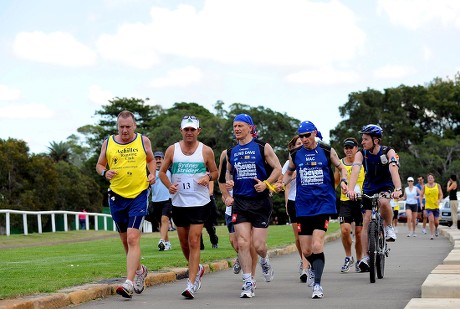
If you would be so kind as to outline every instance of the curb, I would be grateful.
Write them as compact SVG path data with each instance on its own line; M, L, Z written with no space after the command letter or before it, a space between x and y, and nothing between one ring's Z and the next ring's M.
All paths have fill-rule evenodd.
M0 301L0 309L34 309L39 308L56 309L83 303L100 298L111 296L116 294L116 288L124 279L118 278L105 281L109 283L100 283L88 284L62 289L55 293L13 299L9 299ZM165 271L153 272L148 274L145 280L145 286L148 287L156 285L168 283L183 279L188 277L188 268L175 268ZM232 259L217 261L206 264L202 264L205 269L205 274L207 273L229 269L233 266L233 257ZM268 251L268 256L271 257L289 254L297 251L295 244L291 244L282 248L273 249ZM341 236L340 229L335 232L325 236L325 243L337 240Z

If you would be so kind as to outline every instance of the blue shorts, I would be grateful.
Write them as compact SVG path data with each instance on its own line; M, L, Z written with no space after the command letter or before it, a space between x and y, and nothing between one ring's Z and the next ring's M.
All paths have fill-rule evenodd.
M426 215L428 218L430 214L433 214L434 218L439 218L439 209L425 209L426 213Z
M139 194L136 198L125 198L119 195L114 192L109 190L108 197L108 202L110 209L112 217L116 225L118 233L125 233L129 227L130 228L140 229L147 211L149 200L148 198L150 189L146 189Z

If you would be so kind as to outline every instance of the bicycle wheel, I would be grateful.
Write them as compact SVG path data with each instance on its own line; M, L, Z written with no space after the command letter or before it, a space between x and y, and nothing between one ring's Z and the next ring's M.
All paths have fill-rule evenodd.
M382 220L381 219L379 223L378 236L378 247L376 260L377 278L381 280L384 276L385 261L386 253L385 255L386 247L386 242L383 224Z
M375 283L376 279L376 267L377 245L377 224L375 220L372 220L369 224L368 231L368 235L369 265L370 281L371 283Z

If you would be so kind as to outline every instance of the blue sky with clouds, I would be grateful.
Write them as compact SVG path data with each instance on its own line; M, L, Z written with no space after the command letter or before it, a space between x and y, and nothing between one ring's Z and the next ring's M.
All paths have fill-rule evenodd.
M196 102L212 111L216 100L222 100L228 105L236 102L256 106L260 105L302 120L312 120L328 141L328 133L341 119L337 108L346 102L349 93L370 88L380 90L401 85L423 85L437 77L453 77L460 69L460 0L370 0L366 1L254 0L206 0L196 1L174 0L1 0L0 5L0 139L13 138L25 140L33 152L44 152L51 141L63 141L80 126L96 123L95 111L114 97L150 98L149 104L159 104L168 109L176 102Z

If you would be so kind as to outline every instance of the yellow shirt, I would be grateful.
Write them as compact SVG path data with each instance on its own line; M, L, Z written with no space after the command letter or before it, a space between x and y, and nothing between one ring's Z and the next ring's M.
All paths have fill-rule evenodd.
M365 177L364 168L362 165L361 167L357 181L355 186L354 191L357 192L361 193L364 180ZM351 172L352 168L352 164L346 164L343 158L341 160L344 166L347 170L347 181L349 184L350 180ZM345 196L341 190L340 200L343 201L348 201L349 199L346 195Z
M110 182L110 187L112 191L121 196L127 198L135 198L143 191L147 189L149 185L147 177L146 160L146 154L142 140L142 135L137 133L134 140L126 144L121 144L116 142L113 135L109 137L107 144L106 156L109 167L111 170L115 170L118 174L113 177Z
M438 203L439 197L439 191L437 183L434 183L434 187L431 188L426 184L424 188L424 194L426 203L425 205L425 209L438 209L439 207Z

